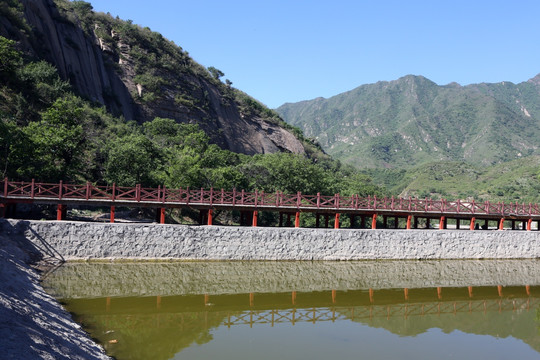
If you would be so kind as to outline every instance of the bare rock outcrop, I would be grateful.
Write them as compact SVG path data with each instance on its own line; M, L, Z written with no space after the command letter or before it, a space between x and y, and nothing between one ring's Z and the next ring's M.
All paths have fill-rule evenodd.
M20 49L37 58L43 58L56 66L62 78L68 80L80 95L103 105L114 114L140 123L152 120L156 117L172 118L181 123L196 123L209 135L212 142L225 149L247 154L282 152L304 153L304 146L290 131L255 112L241 112L238 101L226 93L227 88L216 85L213 81L192 71L179 72L158 68L159 76L166 79L166 84L161 85L160 96L150 101L143 99L147 91L144 85L136 81L136 64L131 55L131 45L117 33L94 24L91 31L84 31L80 21L74 13L60 11L53 0L23 0L25 21L32 28L32 35L22 29L7 18L0 16L0 35L16 40ZM192 100L197 106L185 106L178 98L184 96ZM137 44L142 54L147 52L143 44Z

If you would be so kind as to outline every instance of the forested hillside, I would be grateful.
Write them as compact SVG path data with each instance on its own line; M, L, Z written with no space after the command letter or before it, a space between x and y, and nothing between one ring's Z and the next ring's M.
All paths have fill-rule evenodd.
M539 76L521 84L503 83L462 86L455 84L440 86L423 77L410 75L394 81L365 85L327 99L319 98L314 100L282 105L277 110L287 122L302 129L306 135L316 138L328 153L343 161L360 168L407 168L435 161L464 161L485 166L521 158L539 153L540 143L540 93Z
M195 62L184 49L148 28L101 13L94 12L91 5L85 1L49 0L8 0L0 2L0 35L16 41L17 48L33 59L45 60L56 68L61 79L69 82L74 92L88 100L105 106L108 112L114 116L141 123L152 120L156 117L170 118L180 123L197 123L213 142L222 148L245 154L270 153L281 151L304 153L310 145L303 140L300 132L283 122L277 114L246 94L234 88L229 80L224 80L224 74L215 67L206 68Z
M520 84L506 82L493 84L486 83L463 86L454 83L442 87L423 77L409 75L394 81L365 85L327 99L320 98L281 106L277 110L286 121L301 128L306 135L314 137L328 153L337 159L361 169L371 176L376 184L385 186L391 193L404 197L471 199L497 201L540 202L539 160L540 144L540 75Z
M182 49L150 30L106 15L93 12L89 4L81 1L70 2L57 0L58 8L50 1L10 1L0 3L0 54L0 167L2 176L15 180L60 181L105 183L123 185L143 184L149 186L216 188L332 194L381 194L381 189L372 185L369 178L331 159L297 129L285 124L276 113L220 79L223 75L215 68L206 69L192 60ZM55 41L41 31L46 28L59 36ZM164 106L170 106L168 112L163 113Z

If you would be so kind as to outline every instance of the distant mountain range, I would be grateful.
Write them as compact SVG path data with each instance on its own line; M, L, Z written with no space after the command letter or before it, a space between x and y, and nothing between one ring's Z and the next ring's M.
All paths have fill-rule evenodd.
M489 84L485 83L462 86L456 83L440 86L424 77L409 75L394 81L363 85L355 89L327 99L322 98L294 103L287 103L278 108L277 112L290 124L302 129L306 136L315 138L330 155L358 168L387 169L407 169L432 162L463 161L476 165L487 166L540 154L540 74L530 80L517 84L506 82Z

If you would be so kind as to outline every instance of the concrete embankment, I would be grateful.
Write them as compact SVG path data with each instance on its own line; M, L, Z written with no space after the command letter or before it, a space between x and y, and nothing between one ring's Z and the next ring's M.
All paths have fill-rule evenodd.
M103 349L93 342L90 338L53 297L46 293L40 284L38 272L29 266L41 258L40 251L28 242L10 239L0 231L0 357L4 359L109 359L104 353Z
M25 238L39 248L56 253L68 260L91 259L171 259L194 260L354 260L377 259L508 259L540 257L540 232L508 231L424 230L371 230L240 227L166 225L156 224L118 224L71 222L1 220L0 231L8 236Z

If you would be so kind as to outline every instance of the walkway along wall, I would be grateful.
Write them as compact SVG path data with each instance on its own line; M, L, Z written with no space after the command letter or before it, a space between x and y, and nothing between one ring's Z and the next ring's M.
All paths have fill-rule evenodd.
M420 230L387 230L278 228L166 225L162 224L136 224L6 220L0 220L0 233L12 238L18 238L32 242L36 247L67 260L94 259L170 259L193 260L350 260L373 259L489 259L540 258L540 232L484 231L442 230L438 231Z

